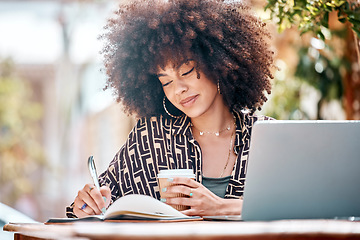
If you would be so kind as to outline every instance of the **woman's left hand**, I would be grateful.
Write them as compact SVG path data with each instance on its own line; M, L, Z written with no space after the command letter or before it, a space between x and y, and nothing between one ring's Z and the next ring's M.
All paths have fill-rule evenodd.
M227 215L240 215L242 207L242 200L238 199L224 199L219 197L213 193L201 184L189 178L176 177L172 179L172 185L166 188L166 193L174 193L176 194L181 193L186 195L190 197L178 197L166 198L166 203L170 205L183 205L188 206L191 208L181 212L185 214L191 216L204 216ZM160 189L161 192L164 189Z

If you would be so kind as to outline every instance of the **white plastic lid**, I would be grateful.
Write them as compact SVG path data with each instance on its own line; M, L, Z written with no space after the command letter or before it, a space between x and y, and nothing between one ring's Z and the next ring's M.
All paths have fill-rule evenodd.
M182 177L195 178L195 174L194 174L192 169L169 169L165 170L160 170L160 172L158 174L158 178L162 178L177 177Z

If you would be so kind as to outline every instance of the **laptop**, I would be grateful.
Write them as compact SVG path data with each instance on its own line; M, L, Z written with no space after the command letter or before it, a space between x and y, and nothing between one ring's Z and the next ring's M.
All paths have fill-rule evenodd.
M360 121L312 121L276 120L274 121L260 121L255 123L252 132L243 202L243 207L241 219L245 221L263 221L287 219L354 219L359 220L360 214Z

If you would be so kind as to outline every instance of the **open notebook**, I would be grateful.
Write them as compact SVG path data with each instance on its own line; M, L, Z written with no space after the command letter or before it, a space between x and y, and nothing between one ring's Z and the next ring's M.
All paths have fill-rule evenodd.
M345 218L360 217L360 121L268 121L258 122L253 126L244 196L242 220L275 220L282 219Z

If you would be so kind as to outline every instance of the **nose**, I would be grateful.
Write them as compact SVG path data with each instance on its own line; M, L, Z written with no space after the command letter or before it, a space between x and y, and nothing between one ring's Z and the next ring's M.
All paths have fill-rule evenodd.
M179 95L187 91L188 89L188 87L186 83L182 80L181 80L178 79L174 81L175 89L175 94L178 95Z

